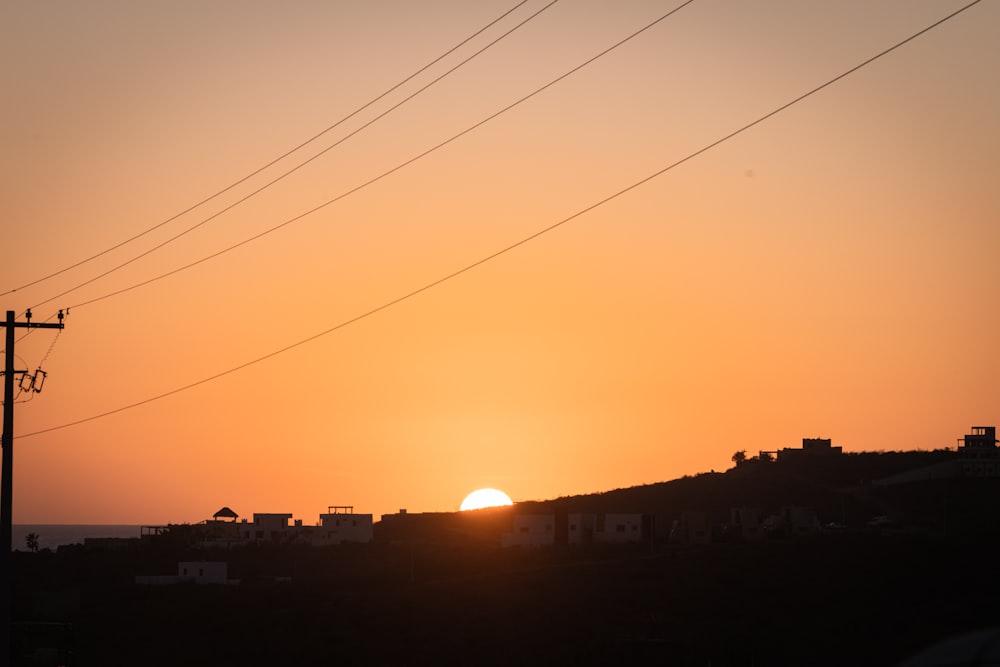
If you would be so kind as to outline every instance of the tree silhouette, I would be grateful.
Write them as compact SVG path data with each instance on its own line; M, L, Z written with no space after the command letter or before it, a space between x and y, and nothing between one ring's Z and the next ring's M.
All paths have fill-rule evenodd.
M26 535L25 540L26 542L26 546L29 551L37 553L40 548L39 539L39 535L33 532Z
M732 455L731 460L738 466L745 462L747 459L746 450L739 450Z

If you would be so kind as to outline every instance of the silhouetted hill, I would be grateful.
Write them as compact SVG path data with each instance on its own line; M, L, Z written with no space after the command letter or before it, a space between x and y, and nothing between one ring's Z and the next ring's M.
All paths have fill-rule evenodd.
M949 452L846 454L820 460L750 461L723 473L709 473L662 483L473 512L393 515L378 523L375 543L316 547L296 543L196 550L178 534L162 541L137 541L125 549L66 548L56 552L14 552L12 598L22 665L316 665L535 665L576 664L890 666L932 643L974 629L1000 627L1000 582L988 569L1000 554L1000 478L926 479L880 487L873 481L954 458ZM766 512L792 504L814 507L826 520L847 520L848 529L748 542L722 540L708 545L669 544L662 529L649 543L500 549L499 540L517 512L636 512L653 516L657 527L685 511L708 512L725 521L732 506L755 506ZM135 576L174 574L179 561L224 561L238 585L138 586ZM60 662L27 651L26 646L62 646ZM866 526L872 514L893 514L892 526ZM59 633L55 639L31 639L34 633Z
M499 535L511 529L514 507L506 506L462 512L403 514L387 515L374 525L374 535L377 542L412 543L416 542L446 544L480 544L494 546L499 545Z
M725 526L733 508L753 508L765 515L780 513L784 507L810 508L822 526L833 523L852 529L864 529L874 516L888 516L894 526L933 532L980 529L986 526L1000 526L1000 517L994 507L1000 507L1000 480L965 478L926 480L880 487L872 482L955 459L956 452L932 451L855 453L772 461L750 460L725 472L711 472L664 482L540 501L521 501L512 508L496 508L471 512L389 515L375 525L376 540L391 542L473 543L498 544L501 534L510 530L514 513L550 513L562 516L571 513L639 513L652 516L655 541L666 542L672 525L687 512L706 512L713 527Z
M636 512L654 514L661 532L684 512L708 512L716 521L725 522L732 507L753 507L765 512L778 512L782 507L797 506L814 508L821 523L835 522L861 527L874 515L893 514L898 521L916 521L915 509L927 506L927 502L913 502L919 497L939 494L935 486L959 486L955 483L911 484L883 488L873 486L872 481L956 458L955 452L939 451L852 453L823 457L770 461L750 460L723 473L705 473L671 481L537 502L518 503L518 512Z

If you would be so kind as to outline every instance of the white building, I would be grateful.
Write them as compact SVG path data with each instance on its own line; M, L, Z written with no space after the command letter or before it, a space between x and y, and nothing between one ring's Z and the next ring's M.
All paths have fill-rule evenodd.
M253 513L253 524L244 520L239 525L239 536L242 541L247 543L258 542L281 542L288 541L292 533L289 523L292 517L292 513Z
M729 528L733 537L747 541L759 541L766 537L763 513L758 508L744 507L735 507L730 509L730 521Z
M227 562L209 561L183 561L178 563L178 572L177 576L137 575L135 579L136 584L151 585L166 585L190 582L198 584L224 584L237 583L228 579L228 566Z
M352 506L329 506L328 513L319 515L319 523L314 526L304 526L302 520L293 520L291 513L254 513L252 523L245 520L237 524L238 540L239 544L266 543L300 543L322 546L340 544L346 542L370 542L374 539L373 515L355 513Z
M698 545L709 544L712 540L712 529L709 514L703 511L694 511L690 512L682 512L680 519L674 521L669 538L671 543Z
M516 514L513 518L513 532L501 534L501 546L505 548L510 547L533 547L550 546L555 543L555 533L554 526L556 517L552 514Z
M604 517L604 528L596 536L598 542L605 543L629 543L643 541L643 515L639 513L606 513Z
M302 536L310 543L316 546L338 544L346 542L358 542L365 543L370 542L374 539L373 520L373 514L355 514L352 506L329 506L328 513L319 515L320 521L319 527L310 527Z
M786 506L781 509L782 526L785 532L790 535L804 535L819 532L820 528L820 523L814 509L810 507L794 506Z
M567 528L567 542L571 545L588 545L596 542L597 526L597 518L596 514L586 514L572 513L568 515Z

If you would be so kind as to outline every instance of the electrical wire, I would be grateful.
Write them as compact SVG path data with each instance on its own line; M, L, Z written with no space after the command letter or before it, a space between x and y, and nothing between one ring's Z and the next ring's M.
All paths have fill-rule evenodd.
M27 438L83 424L126 411L185 391L237 372L299 347L365 319L434 288L514 250L653 180L679 166L751 129L872 63L980 3L982 0L973 1L849 69L707 145L627 186L599 200L563 219L442 277L325 330L252 360L202 379L146 399L96 415L21 435L15 438Z
M18 343L27 338L37 331L43 330L41 328L29 327L23 335L14 342ZM41 321L43 323L47 323L57 317L58 313L53 313ZM17 315L17 319L23 317L30 309L29 309ZM69 313L69 309L63 309L64 317L67 317ZM55 342L53 341L46 356L50 353ZM60 329L56 333L56 339L62 330Z
M213 259L266 236L325 208L377 182L444 147L502 115L605 56L665 20L685 7L691 4L696 0L686 1L583 62L526 95L452 136L380 174L312 208L270 228L188 264L116 291L75 304L70 308L77 308L95 303L140 288ZM39 303L34 307L40 307L78 288L73 289Z
M376 122L432 86L499 42L552 6L560 0L551 0L549 3L514 27L412 94L318 153L214 214L144 252L90 279L41 302L36 307L49 303L107 276L160 249L239 205L293 173L326 153ZM296 220L313 211L304 214L213 255L189 265L194 266L265 235ZM116 294L153 282L160 278L155 278L115 293ZM187 266L160 276L172 275ZM332 200L314 210L330 204ZM348 194L361 188L356 188Z
M530 0L523 0L448 50L391 87L331 125L243 177L174 215L149 228L102 251L52 273L1 293L0 296L5 296L41 283L88 263L141 238L215 199L271 167L320 138L393 92L448 56L508 16ZM216 217L218 213L163 243L123 264L80 285L76 289L103 277L160 248ZM239 203L263 190L297 170L332 148L332 146L319 154L300 164L238 202ZM69 292L65 292L52 298L62 296Z

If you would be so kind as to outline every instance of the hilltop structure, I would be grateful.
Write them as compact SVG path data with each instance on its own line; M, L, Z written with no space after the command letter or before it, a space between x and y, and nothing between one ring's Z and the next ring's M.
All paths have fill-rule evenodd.
M972 426L970 434L958 439L957 451L965 458L995 458L1000 457L1000 449L998 449L998 443L995 426Z
M842 447L838 446L832 446L832 440L828 438L802 438L802 446L800 449L792 448L783 448L777 452L777 456L778 460L796 460L804 458L809 458L835 456L842 454Z
M972 426L970 434L958 439L957 454L955 459L901 473L873 481L875 486L883 486L934 479L963 478L1000 478L1000 454L995 426Z
M680 544L706 544L716 541L754 541L773 537L805 535L872 523L871 514L859 517L859 506L875 495L867 489L928 480L964 478L958 485L972 489L975 478L1000 478L1000 446L994 426L973 426L969 434L960 439L957 449L909 453L906 465L883 465L874 460L865 469L857 468L863 454L847 455L828 438L802 438L802 448L788 447L737 462L731 484L717 487L725 476L706 472L706 479L678 480L663 485L663 500L654 489L623 490L587 500L561 499L551 503L519 503L517 507L491 508L465 513L389 514L375 526L372 515L356 513L351 505L329 506L315 525L306 525L289 513L254 513L249 521L225 506L201 524L143 529L143 536L173 531L189 544L205 547L288 544L322 546L346 543L429 544L469 543L498 545L503 548L636 543L663 541ZM823 483L803 487L796 477L815 474ZM871 508L883 516L887 501ZM750 484L765 477L770 481L766 486Z
M366 543L373 540L373 514L354 513L354 506L328 506L327 513L319 515L318 525L304 525L302 519L294 519L292 513L254 513L252 523L246 519L238 520L238 515L227 506L216 512L212 519L193 526L196 540L201 546L238 546L254 544L276 544L301 543L322 546L352 542Z

